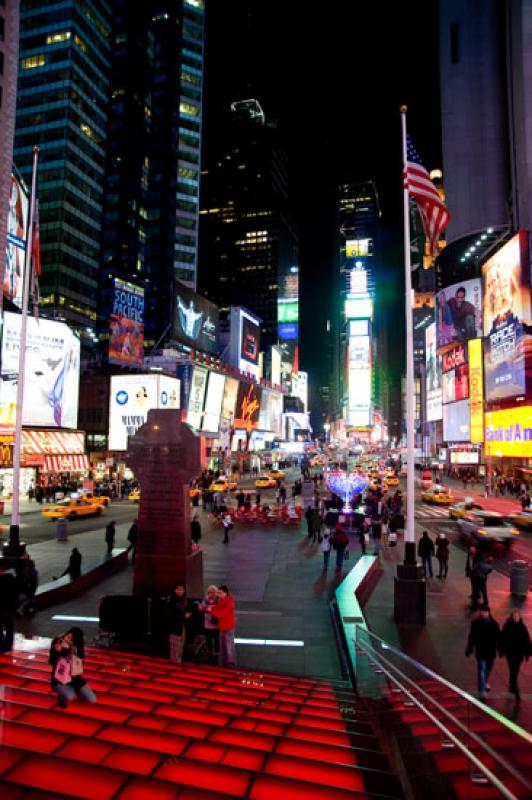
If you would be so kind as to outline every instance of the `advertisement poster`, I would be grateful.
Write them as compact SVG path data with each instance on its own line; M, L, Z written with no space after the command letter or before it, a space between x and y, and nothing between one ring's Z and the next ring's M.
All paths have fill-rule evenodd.
M522 406L520 407L485 413L485 456L529 458L531 450L532 436L532 406Z
M24 392L23 424L27 426L76 428L78 415L80 344L78 337L66 324L40 318L28 317L27 323L26 369ZM15 422L21 318L19 314L6 312L4 316L0 397L0 432L7 433L14 431Z
M230 449L231 433L233 426L237 399L239 386L239 380L226 376L225 382L220 421L220 446L225 449Z
M481 278L476 278L454 284L442 290L437 294L436 301L437 347L440 348L453 342L464 341L482 336L482 293Z
M109 450L127 450L127 444L128 436L132 436L147 420L148 410L158 408L158 375L124 375L124 376L111 376L109 428Z
M112 307L110 317L109 362L123 366L142 366L144 358L144 289L116 278L114 282Z
M173 338L191 347L213 355L218 355L219 314L217 306L195 292L190 288L176 280L174 287L172 333Z
M443 406L443 437L446 442L470 442L470 421L469 400L462 401L449 404Z
M243 429L249 432L258 428L261 402L261 389L255 384L249 384L241 383L239 387L235 414L234 429Z
M427 421L434 421L442 419L442 370L441 357L437 355L436 340L436 323L433 323L425 329L426 347L426 399Z
M194 366L192 374L186 421L193 428L197 430L201 427L201 425L208 373L206 369Z
M485 374L485 388L487 401L494 401L517 396L526 392L527 361L530 366L530 354L532 346L532 331L530 290L523 280L523 252L527 239L526 233L521 232L516 235L486 262L482 267L484 298Z
M164 375L159 375L158 395L159 399L158 406L159 409L180 409L180 381L176 378L171 377Z
M254 365L258 364L260 348L260 326L247 317L243 317L242 322L241 353L241 359Z
M205 402L205 408L202 423L202 430L207 432L218 433L220 422L222 404L224 393L225 376L219 373L213 372L209 372L208 383Z
M3 292L4 296L20 307L22 306L22 292L25 258L28 212L28 198L17 179L11 174L7 227L7 236Z
M482 443L484 440L484 396L483 375L482 352L482 339L475 339L468 342L469 367L470 412L470 432L471 436L470 441L473 443Z

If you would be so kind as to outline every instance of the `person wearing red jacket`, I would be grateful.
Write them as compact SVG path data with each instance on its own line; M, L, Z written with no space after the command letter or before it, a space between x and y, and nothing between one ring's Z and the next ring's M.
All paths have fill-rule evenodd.
M211 614L217 621L219 632L220 657L222 666L236 666L235 637L235 630L236 624L234 598L226 585L221 585L218 590L218 598L216 603L212 608Z

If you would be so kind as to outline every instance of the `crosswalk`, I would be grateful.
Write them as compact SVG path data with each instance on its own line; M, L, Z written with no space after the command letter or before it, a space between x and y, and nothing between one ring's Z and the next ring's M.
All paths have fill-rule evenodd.
M445 519L450 520L448 508L435 506L423 506L416 508L415 515L415 519Z

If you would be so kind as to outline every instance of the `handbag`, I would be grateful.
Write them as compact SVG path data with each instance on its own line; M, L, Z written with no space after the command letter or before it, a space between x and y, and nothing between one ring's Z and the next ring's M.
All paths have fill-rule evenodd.
M81 658L76 655L72 655L71 660L71 673L72 677L80 676L83 672L83 662Z
M60 657L56 665L54 672L54 679L63 685L70 683L71 679L71 667L70 660L64 657Z

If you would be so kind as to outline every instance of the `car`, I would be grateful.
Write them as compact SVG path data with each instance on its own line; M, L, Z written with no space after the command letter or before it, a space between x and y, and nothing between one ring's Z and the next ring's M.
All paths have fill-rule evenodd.
M103 510L102 505L90 502L82 498L68 498L57 503L46 507L42 511L42 516L52 519L64 518L73 519L79 517L93 515L101 515Z
M275 488L277 484L275 479L268 476L260 476L256 479L255 484L256 488L258 489Z
M213 492L220 492L235 491L237 487L237 483L233 481L229 481L223 476L221 476L210 484L209 490Z
M464 518L471 511L478 511L483 510L482 506L476 503L470 498L466 498L466 500L450 506L449 511L449 517L452 519L457 519Z
M128 497L129 500L138 503L140 500L140 489L137 488L132 490Z
M285 478L285 473L278 469L273 469L269 471L269 476L275 480L281 480Z
M428 470L423 470L421 477L421 485L423 489L430 489L433 482L433 478L432 471L427 469Z
M511 514L509 518L512 524L522 528L532 528L532 510L523 510L512 515Z
M84 491L79 493L80 497L94 503L100 504L104 507L108 507L111 501L111 500L108 496L98 495L93 492L88 491Z
M398 486L399 484L399 480L396 474L394 473L387 473L384 477L384 482L389 486Z
M471 511L464 517L458 520L458 524L462 538L471 543L480 544L484 542L502 542L508 546L519 536L519 530L501 514L491 511Z
M445 505L451 505L454 501L455 497L451 494L449 489L440 485L435 485L430 489L423 491L421 497L423 502Z

